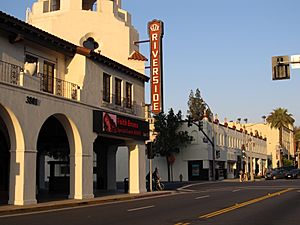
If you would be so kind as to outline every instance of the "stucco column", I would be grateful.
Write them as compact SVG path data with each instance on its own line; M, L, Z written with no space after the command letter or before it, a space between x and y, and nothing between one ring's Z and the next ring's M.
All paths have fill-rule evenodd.
M108 148L107 157L107 170L108 172L107 177L107 190L117 190L116 179L116 154L118 147L119 146L112 146Z
M128 146L129 152L129 193L142 193L146 192L146 181L145 176L146 178L146 171L145 148L145 144L140 142L139 143L135 142L134 143L130 143Z
M92 154L77 154L73 155L70 155L70 191L69 198L76 199L89 199L94 197L93 192L93 158Z
M258 174L262 175L263 173L262 160L263 159L258 159L258 161L259 173Z
M36 198L36 160L37 150L14 150L10 152L11 156L10 165L10 176L9 199L9 204L20 205L24 205L35 204L37 203Z
M38 179L39 183L37 184L39 184L39 188L42 189L46 189L45 180L45 153L43 152L41 152L39 158L39 175Z

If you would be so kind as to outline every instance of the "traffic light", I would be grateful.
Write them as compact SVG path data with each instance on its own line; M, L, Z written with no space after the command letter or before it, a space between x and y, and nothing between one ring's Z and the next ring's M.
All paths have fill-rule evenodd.
M153 159L155 154L154 153L153 142L149 142L147 143L146 144L146 150L147 158L149 159Z
M188 127L191 127L192 125L192 118L189 114L188 119Z
M199 121L199 131L203 130L203 121Z
M275 80L290 79L290 67L289 56L275 56L273 57L272 58L272 79Z
M216 153L216 159L219 159L220 157L220 150L217 150Z
M242 152L242 158L245 159L246 157L246 149L244 143L241 148Z

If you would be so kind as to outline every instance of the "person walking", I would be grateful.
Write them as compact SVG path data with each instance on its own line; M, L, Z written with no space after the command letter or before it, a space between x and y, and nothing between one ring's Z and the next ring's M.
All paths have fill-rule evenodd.
M244 175L242 170L240 170L239 173L239 181L242 182L243 182L244 178Z

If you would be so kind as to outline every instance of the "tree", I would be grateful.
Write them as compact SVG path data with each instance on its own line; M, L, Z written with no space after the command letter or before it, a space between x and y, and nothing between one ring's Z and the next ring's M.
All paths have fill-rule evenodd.
M206 117L211 121L212 119L212 113L202 97L201 96L200 90L197 87L195 94L194 93L192 89L189 96L188 105L189 108L188 113L190 117L191 115L192 120L195 121L199 121Z
M299 143L300 145L300 127L295 127L294 130L294 138L296 145L296 149L300 148Z
M280 148L284 147L283 146L282 133L284 127L289 128L289 125L294 125L292 124L296 121L292 118L292 114L289 114L287 110L288 109L280 108L276 108L278 109L274 109L274 111L270 113L271 114L267 117L266 121L270 124L271 128L275 128L279 130L279 140ZM280 155L279 160L279 164L280 166L282 165L281 156L281 152Z
M155 151L166 158L168 169L168 181L170 181L171 174L170 171L172 163L174 159L174 153L178 153L180 150L180 146L184 145L188 143L192 140L192 137L188 135L188 131L178 131L181 125L182 119L182 115L180 110L176 115L171 107L167 115L163 113L154 116L155 122L154 121L155 132L157 132L157 135L154 141L154 147Z
M299 158L300 154L299 155L300 145L300 127L295 127L294 130L294 138L296 150L298 153L298 159L297 164L298 162L298 168L300 168L299 162Z

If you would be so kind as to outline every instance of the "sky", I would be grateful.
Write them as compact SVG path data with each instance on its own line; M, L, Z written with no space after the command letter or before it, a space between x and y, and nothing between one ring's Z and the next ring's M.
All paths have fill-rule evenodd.
M295 125L300 126L300 101L299 97L300 83L300 69L291 69L291 80L272 81L271 57L281 55L295 55L300 54L300 30L299 26L300 16L300 0L294 0L193 0L189 1L169 0L122 0L122 7L132 15L133 26L139 31L141 40L148 40L147 23L155 18L164 21L163 55L164 69L164 109L166 113L172 107L176 112L180 109L185 116L188 108L187 103L190 92L199 89L204 100L209 105L212 112L217 115L221 123L226 117L228 121L247 118L250 123L262 122L262 116L267 116L275 109L281 107L287 109L293 116L296 121ZM0 10L25 21L25 12L27 7L31 7L34 0L8 0L1 1ZM149 45L143 44L140 51L149 58ZM149 84L147 87L146 102L150 102L149 91Z

